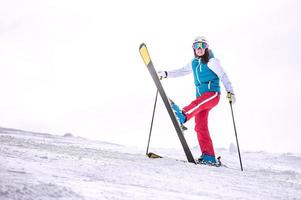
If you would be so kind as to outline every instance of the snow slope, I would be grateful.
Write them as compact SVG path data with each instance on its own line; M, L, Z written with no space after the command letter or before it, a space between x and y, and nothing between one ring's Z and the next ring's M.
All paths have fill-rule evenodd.
M257 199L301 199L301 156L293 154L274 154L263 152L241 152L245 171L241 173L238 161L237 154L233 148L225 149L217 149L218 154L222 155L223 161L229 168L220 168L196 165L178 161L174 159L185 159L181 149L151 149L156 153L169 157L161 159L150 159L145 156L144 149L139 149L108 143L95 141L69 136L57 136L48 134L36 133L4 128L0 128L0 200L27 200L40 199L44 200L61 199L87 199L91 200L108 199L136 200L181 199L248 199L252 200ZM198 156L198 148L192 148L193 154Z

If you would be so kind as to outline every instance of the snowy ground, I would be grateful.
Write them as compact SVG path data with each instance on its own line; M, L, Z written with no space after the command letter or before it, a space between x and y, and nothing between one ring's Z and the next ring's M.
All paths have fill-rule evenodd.
M10 129L0 128L0 200L32 200L41 199L45 200L64 199L87 199L91 200L110 199L138 200L179 199L199 200L204 199L266 199L301 199L301 155L287 154L273 154L262 152L242 152L244 167L245 171L241 173L236 152L231 149L217 149L218 154L223 156L223 161L229 168L220 167L220 168L196 165L177 161L172 158L184 159L182 149L157 149L153 152L170 157L162 159L152 159L146 158L144 149L137 149L103 142L99 142L70 136L66 137L28 132ZM198 148L193 148L194 155L198 155Z

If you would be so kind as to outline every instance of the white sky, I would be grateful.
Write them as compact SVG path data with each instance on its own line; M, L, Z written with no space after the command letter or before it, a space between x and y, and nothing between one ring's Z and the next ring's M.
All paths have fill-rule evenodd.
M298 0L278 1L160 1L132 1L54 0L50 1L34 0L0 0L0 126L60 134L68 132L80 136L129 145L146 146L153 105L156 89L139 55L138 48L143 41L147 44L156 69L173 69L183 66L192 58L191 42L197 35L205 35L216 57L220 59L233 84L237 99L234 109L241 148L248 150L262 150L276 152L301 152L299 126L301 109L299 105L301 98L300 74L301 18L301 4ZM225 98L224 89L220 103L211 113L209 123L211 134L216 147L228 147L230 143L235 141L229 106ZM156 114L151 146L181 147L161 99L159 100ZM165 80L163 84L168 95L182 107L195 98L192 75L182 78ZM198 145L193 129L194 125L193 120L187 124L190 130L186 133L186 139L191 147Z

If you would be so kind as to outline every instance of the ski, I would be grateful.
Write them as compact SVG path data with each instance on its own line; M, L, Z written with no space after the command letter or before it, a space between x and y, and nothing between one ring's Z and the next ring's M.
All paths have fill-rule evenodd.
M221 162L221 158L220 155L217 159L217 163L206 163L201 161L197 159L196 161L195 159L195 164L200 165L215 167L222 167L229 168L229 167ZM152 159L165 158L157 154L151 152L147 154L148 157ZM191 163L184 160L176 159L175 159L175 161L179 161L185 163ZM168 159L174 159L172 158L164 157Z
M182 129L170 105L169 99L168 98L163 88L156 71L151 60L149 53L145 44L143 43L142 43L139 48L139 52L155 84L163 101L166 108L171 119L178 136L179 139L181 143L186 156L189 163L190 162L196 164L196 162L191 152L184 136L183 133Z

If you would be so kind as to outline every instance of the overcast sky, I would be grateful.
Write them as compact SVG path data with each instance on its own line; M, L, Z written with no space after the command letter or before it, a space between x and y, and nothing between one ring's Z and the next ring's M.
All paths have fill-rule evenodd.
M300 84L301 20L301 4L298 0L268 1L190 1L170 1L114 0L110 1L76 0L27 0L0 0L0 126L57 134L71 133L75 135L127 145L146 146L156 89L139 55L138 48L141 42L147 43L155 68L166 70L180 68L192 59L191 41L197 36L202 35L207 37L210 47L223 66L232 82L237 100L234 109L241 148L247 150L279 152L301 152L300 139L301 88ZM219 105L210 112L209 126L215 147L228 147L235 140L230 110L223 87ZM177 137L163 104L160 98L158 103L151 146L181 148ZM163 85L168 95L182 107L191 102L195 97L192 75L183 78L163 80ZM187 125L190 130L185 134L190 147L198 146L192 119Z

